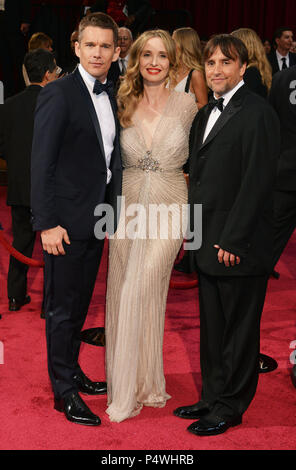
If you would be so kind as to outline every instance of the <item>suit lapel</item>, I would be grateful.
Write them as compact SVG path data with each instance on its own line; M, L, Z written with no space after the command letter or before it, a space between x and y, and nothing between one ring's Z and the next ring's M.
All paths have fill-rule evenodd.
M85 99L86 104L91 117L99 143L100 149L102 154L105 158L105 153L102 136L101 131L101 130L95 109L91 98L88 90L77 68L73 73L73 76L77 83L77 84ZM112 108L113 110L113 106L112 104Z
M204 142L200 144L198 150L201 150L212 141L234 115L241 110L242 106L242 96L245 91L245 86L244 86L238 90L232 98L224 110L221 114ZM203 139L204 131L200 138ZM203 130L205 131L206 125L205 125ZM209 118L209 113L208 116Z

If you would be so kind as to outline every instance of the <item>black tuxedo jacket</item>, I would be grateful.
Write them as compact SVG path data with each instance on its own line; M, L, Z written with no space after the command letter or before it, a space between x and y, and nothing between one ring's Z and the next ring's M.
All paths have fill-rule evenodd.
M272 67L272 73L273 75L279 71L280 71L276 54L276 51L273 49L267 56ZM296 65L296 54L294 53L289 52L289 67Z
M119 87L119 78L121 75L121 71L120 69L118 60L114 62L112 62L112 63L108 73L108 80L110 80L113 82L114 88L115 93L116 93Z
M271 105L272 105L279 117L281 125L281 153L278 166L277 184L276 188L280 190L292 191L296 191L296 66L294 66L274 75L271 89L269 97Z
M208 105L201 109L193 122L190 138L189 177L189 201L191 208L191 230L193 215L193 204L202 204L202 247L191 253L195 259L195 263L202 272L215 276L231 276L260 275L270 272L272 261L273 233L273 206L272 193L276 172L276 166L280 145L280 135L278 118L269 103L243 86L233 96L203 144L202 140L209 114ZM218 262L216 244L225 250L241 257L241 264L228 268Z
M10 32L19 32L21 23L31 23L31 0L5 0L5 29Z
M71 239L85 240L93 237L96 219L94 215L94 211L97 205L106 202L114 208L116 217L116 208L117 196L121 196L122 169L119 144L119 124L116 117L116 107L115 100L111 100L117 128L110 168L112 175L110 183L106 185L107 171L103 143L100 127L92 100L77 68L72 74L48 84L39 95L36 110L32 154L32 190L31 205L33 213L33 230L44 230L60 225L67 230Z
M21 205L30 207L31 155L33 134L34 118L34 114L38 95L43 88L38 85L31 85L20 93L6 100L4 104L0 106L0 155L7 161L8 175L7 205Z

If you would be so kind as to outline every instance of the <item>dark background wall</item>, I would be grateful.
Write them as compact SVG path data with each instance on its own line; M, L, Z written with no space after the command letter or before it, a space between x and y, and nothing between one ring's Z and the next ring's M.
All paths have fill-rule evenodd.
M160 27L171 31L177 27L186 26L193 26L202 38L207 38L215 33L230 32L239 27L250 27L256 30L262 38L271 38L275 29L281 26L288 26L296 32L296 0L150 0L155 12L147 25L151 27ZM32 0L32 11L33 15L32 32L43 31L53 38L58 61L63 64L69 55L69 36L80 18L82 9L82 0Z

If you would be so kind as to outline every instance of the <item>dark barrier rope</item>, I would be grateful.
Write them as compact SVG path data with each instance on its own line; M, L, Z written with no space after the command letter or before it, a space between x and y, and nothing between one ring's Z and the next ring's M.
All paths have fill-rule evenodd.
M196 279L192 280L186 281L179 281L171 280L170 283L170 288L177 289L189 289L197 286L198 284L198 280Z

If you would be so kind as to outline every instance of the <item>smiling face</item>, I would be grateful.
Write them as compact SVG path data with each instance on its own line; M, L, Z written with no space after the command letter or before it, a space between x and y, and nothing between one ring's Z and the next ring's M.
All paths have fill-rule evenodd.
M87 26L84 30L80 39L80 41L75 43L75 52L78 57L83 68L91 75L102 82L106 79L110 67L112 62L117 60L119 55L120 49L119 47L115 48L113 32L111 29L104 29L99 27Z
M159 84L165 81L169 73L170 64L167 51L161 38L157 37L153 37L148 40L145 44L140 56L139 69L145 83Z
M222 52L219 46L218 46L212 55L208 57L205 63L205 69L208 86L212 89L216 97L219 98L234 88L242 79L246 69L246 64L241 64L238 57L232 59L225 56Z

